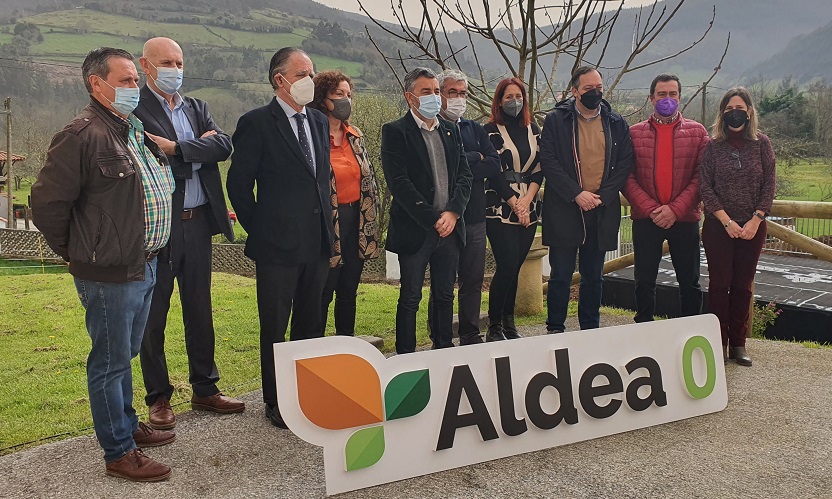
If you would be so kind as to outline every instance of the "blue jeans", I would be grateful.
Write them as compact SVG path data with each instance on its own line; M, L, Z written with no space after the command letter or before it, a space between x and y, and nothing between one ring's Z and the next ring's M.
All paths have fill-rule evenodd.
M578 316L581 329L591 329L600 327L600 308L602 296L602 276L604 260L606 251L599 249L597 234L597 223L593 223L594 217L586 216L586 239L580 247L549 247L549 258L551 273L548 283L547 300L548 315L546 323L548 331L564 331L568 307L571 281L575 268L576 255L579 259L580 286L578 304Z
M415 352L416 346L416 317L421 299L426 267L430 264L430 290L433 300L431 328L435 343L438 348L452 347L454 286L457 272L460 252L458 236L455 232L444 238L440 238L437 231L430 229L421 248L414 255L399 255L400 273L400 296L398 301L396 319L396 350L398 354Z
M75 284L81 302L86 310L85 319L87 329L92 341L92 345L87 361L88 392L95 433L104 452L105 462L113 462L137 447L132 436L138 427L138 419L132 404L133 393L131 359L139 354L156 278L156 261L145 264L145 280L122 283L106 283L75 278Z

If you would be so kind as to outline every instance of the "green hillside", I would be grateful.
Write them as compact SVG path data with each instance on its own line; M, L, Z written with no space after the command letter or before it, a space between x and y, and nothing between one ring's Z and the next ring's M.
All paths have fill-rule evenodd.
M165 36L175 39L186 48L186 62L195 51L212 58L212 68L202 68L198 77L224 79L227 72L236 75L235 81L264 81L260 73L250 74L245 77L228 61L227 68L217 67L216 58L230 61L247 51L250 58L255 53L254 68L251 63L244 66L250 72L264 72L270 57L278 49L285 46L302 46L304 40L312 36L312 29L320 21L285 14L269 9L250 11L245 18L232 18L242 29L236 29L208 24L208 15L187 15L189 22L165 22L137 18L126 15L81 8L48 12L17 19L17 23L29 23L39 27L43 41L29 45L28 54L36 62L59 62L80 63L91 49L101 46L116 46L140 55L144 41L155 36ZM318 70L338 69L359 80L365 64L310 52ZM258 32L246 29L246 22L270 24L292 32ZM4 28L0 35L0 44L10 43L13 38L12 30ZM211 74L214 70L228 69L218 77Z

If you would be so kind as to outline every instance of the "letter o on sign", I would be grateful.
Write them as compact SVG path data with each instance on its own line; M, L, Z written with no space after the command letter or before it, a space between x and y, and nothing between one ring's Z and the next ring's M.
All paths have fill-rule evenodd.
M716 384L716 367L713 349L709 341L704 336L693 336L685 344L682 356L682 363L685 386L690 395L696 399L703 399L712 394ZM704 385L701 386L697 385L693 371L693 354L696 349L701 350L705 358L707 376Z

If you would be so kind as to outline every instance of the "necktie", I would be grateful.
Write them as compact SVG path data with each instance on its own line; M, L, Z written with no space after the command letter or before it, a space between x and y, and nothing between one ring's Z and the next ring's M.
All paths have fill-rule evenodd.
M298 137L299 143L309 166L314 176L316 172L311 150L310 142L305 130L304 123L305 115L301 113L297 113L293 116L296 120L298 129Z

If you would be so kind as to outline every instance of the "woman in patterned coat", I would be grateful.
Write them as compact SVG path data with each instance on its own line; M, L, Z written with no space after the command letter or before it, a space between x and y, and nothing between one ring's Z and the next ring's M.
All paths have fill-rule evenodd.
M496 263L496 270L490 286L488 317L490 323L486 341L520 338L514 322L514 308L520 270L533 242L542 208L538 193L543 180L543 174L540 166L538 141L541 129L531 121L524 82L516 78L508 78L501 81L496 88L489 122L484 127L500 157L502 172L488 179L486 187L486 231Z
M322 300L322 327L326 328L329 306L335 295L335 305L334 309L336 334L353 336L355 332L356 302L357 291L365 261L377 257L379 253L377 216L379 211L379 199L377 183L365 146L362 132L348 121L351 113L353 87L350 77L337 70L320 72L314 77L315 87L314 99L310 106L326 113L330 124L330 155L333 175L331 181L333 204L338 210L333 216L337 240L336 255L333 259Z

